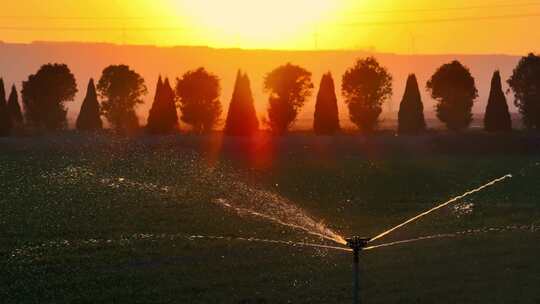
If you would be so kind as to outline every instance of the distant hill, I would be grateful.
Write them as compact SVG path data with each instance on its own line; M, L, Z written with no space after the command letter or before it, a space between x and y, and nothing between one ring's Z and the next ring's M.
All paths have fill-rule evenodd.
M188 70L203 66L218 75L222 81L222 95L221 99L226 111L232 93L233 83L238 68L245 70L251 79L259 116L264 116L266 112L267 97L262 89L264 75L277 66L289 62L302 65L313 73L313 79L317 89L322 74L328 71L332 72L336 81L336 89L341 87L341 76L347 68L351 66L356 58L372 55L378 58L383 65L387 67L394 77L394 96L391 102L384 106L386 120L391 121L398 109L408 73L416 73L423 92L427 118L433 118L434 103L424 90L426 81L441 64L457 59L469 67L476 80L480 95L473 111L478 114L483 113L489 92L490 79L494 70L499 69L503 78L507 80L520 57L504 55L406 55L347 50L339 51L284 51L262 50L218 49L203 47L183 47L129 46L109 44L36 42L29 44L18 44L0 43L0 77L3 77L7 86L15 83L20 90L21 83L30 73L35 73L42 64L52 62L67 63L78 80L79 91L75 101L69 105L69 120L73 123L81 104L89 77L99 78L102 70L109 64L127 64L139 72L146 80L150 93L145 97L146 103L138 109L141 122L145 122L148 109L152 100L156 81L159 75L176 78ZM309 127L315 103L312 97L300 115L297 128ZM340 101L340 114L344 126L350 126L346 106ZM515 112L511 96L507 96L512 111Z

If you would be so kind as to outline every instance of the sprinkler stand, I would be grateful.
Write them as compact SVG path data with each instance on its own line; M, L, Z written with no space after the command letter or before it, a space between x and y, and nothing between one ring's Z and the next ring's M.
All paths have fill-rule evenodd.
M368 242L372 239L368 238L356 236L345 240L347 241L347 246L353 250L353 281L354 279L353 288L353 304L360 304L360 297L359 290L360 292L359 277L359 257L360 253L368 244Z

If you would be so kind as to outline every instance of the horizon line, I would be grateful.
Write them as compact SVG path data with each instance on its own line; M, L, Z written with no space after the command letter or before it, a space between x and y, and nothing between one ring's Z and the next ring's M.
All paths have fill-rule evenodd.
M518 57L525 56L530 53L537 53L533 50L522 53L493 53L465 52L461 53L457 52L450 52L446 53L438 52L417 52L413 53L379 50L374 47L369 46L364 48L337 48L333 49L329 48L270 48L230 47L220 47L208 45L195 45L185 44L163 45L147 43L124 43L108 41L74 41L68 40L64 41L60 40L35 40L24 42L17 42L0 40L0 46L5 45L23 45L52 44L85 44L102 45L120 47L149 47L166 49L181 48L203 48L213 50L230 50L245 51L282 52L344 52L361 52L371 54L391 55L402 56L495 56Z

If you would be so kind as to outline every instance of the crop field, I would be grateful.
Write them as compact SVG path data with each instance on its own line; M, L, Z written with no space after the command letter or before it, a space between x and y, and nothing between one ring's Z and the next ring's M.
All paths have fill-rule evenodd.
M284 138L233 139L215 135L206 137L188 136L118 138L106 135L86 136L72 134L0 140L0 300L4 303L350 303L352 298L352 255L339 244L319 235L342 237L354 235L373 236L447 200L508 174L512 177L464 198L376 241L373 245L412 240L361 252L361 293L364 303L540 303L540 155L531 146L538 146L537 140L518 134L502 138L435 136L402 139L388 135L366 138L345 135L328 138L296 133Z

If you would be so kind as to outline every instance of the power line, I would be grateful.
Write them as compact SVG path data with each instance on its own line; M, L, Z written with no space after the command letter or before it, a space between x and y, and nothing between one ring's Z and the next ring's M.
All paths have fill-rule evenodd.
M83 20L94 21L98 20L113 21L139 20L150 19L178 18L176 16L115 16L99 16L101 17L93 16L42 16L34 15L36 16L14 15L0 16L0 19L7 19L11 20L15 19L24 20L28 20L32 19L37 20L76 20L78 21Z
M528 14L516 14L502 15L467 17L438 18L422 19L401 20L387 21L361 22L356 22L352 23L340 24L343 26L376 26L397 25L412 24L435 23L447 23L467 21L477 21L500 20L518 19L527 18L531 18L540 17L540 13L532 13Z
M379 10L355 11L353 13L364 15L375 14L381 14L404 13L431 12L457 11L464 10L490 9L505 8L518 8L536 6L540 6L540 2L536 2L514 3L494 4L486 5L462 6L450 7L428 8L421 8L401 9Z
M346 23L338 24L340 26L377 26L396 25L413 24L436 23L470 22L480 21L499 20L530 18L535 18L540 17L540 13L531 13L527 14L514 14L500 15L482 16L460 17L438 18L417 19L363 22ZM7 31L36 31L59 32L65 31L68 32L118 32L133 31L148 32L183 31L189 29L185 27L52 27L30 26L0 26L0 30Z
M511 3L504 3L484 5L475 5L446 7L436 7L412 8L381 10L351 11L354 14L360 14L364 15L373 14L410 13L421 12L457 11L462 10L492 9L501 8L518 8L536 6L540 6L540 1L531 1L533 2ZM87 20L92 21L99 20L118 21L133 20L156 19L178 18L178 16L169 15L171 16L54 16L32 15L0 15L0 19L14 19L27 20L31 19L40 20Z
M136 31L146 32L159 31L181 31L187 29L183 27L41 27L19 26L0 26L0 30L9 31L37 31L60 32L64 31L69 32L100 32L107 31L113 32Z

